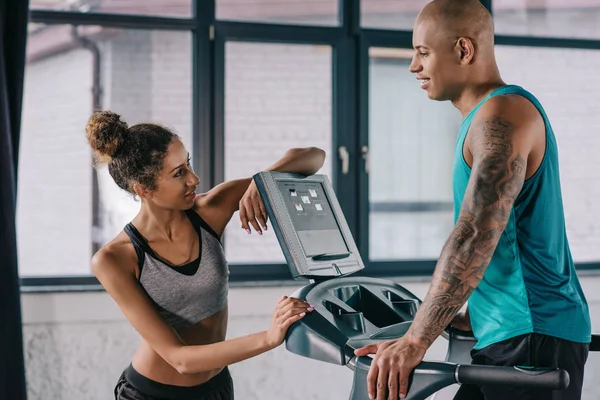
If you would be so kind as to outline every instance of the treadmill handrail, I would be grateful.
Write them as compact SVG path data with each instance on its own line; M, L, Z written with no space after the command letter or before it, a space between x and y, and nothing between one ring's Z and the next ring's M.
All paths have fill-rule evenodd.
M407 399L422 400L437 391L449 385L457 383L486 385L484 384L503 385L526 388L533 388L549 390L561 390L567 388L570 382L570 378L567 371L560 369L525 367L494 366L459 364L444 362L438 362L422 361L413 371L409 380L410 384ZM356 400L364 398L366 391L366 378L372 362L372 357L354 357L348 364L354 371L354 379L351 399Z
M457 383L484 385L505 385L526 388L534 388L544 390L561 390L567 388L570 382L570 377L567 371L562 369L548 368L541 368L521 366L499 366L477 365L457 365L456 376Z
M600 334L592 334L592 336L589 351L595 351L593 352L600 351Z

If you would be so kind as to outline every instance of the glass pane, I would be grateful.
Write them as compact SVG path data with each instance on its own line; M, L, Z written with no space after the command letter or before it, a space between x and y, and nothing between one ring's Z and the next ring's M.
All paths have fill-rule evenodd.
M496 57L505 82L519 84L538 97L550 118L559 148L562 191L567 223L567 234L575 262L600 261L600 210L595 201L600 193L600 158L597 153L600 146L600 121L598 117L597 96L597 87L586 79L573 79L573 71L577 71L577 76L586 77L593 77L597 75L597 67L600 63L600 52L591 50L557 49L497 46Z
M331 180L332 106L332 48L324 46L248 43L227 42L226 46L225 133L225 180L248 177L268 167L283 156L288 149L296 147L318 146L327 152L326 162L319 173L328 175ZM273 230L269 228L262 237L254 231L250 235L241 229L237 212L225 231L225 247L228 260L232 263L286 262Z
M130 125L145 121L157 122L172 128L191 150L191 35L185 32L109 29L93 26L74 31L70 25L51 25L32 30L28 38L20 151L17 220L20 274L24 276L55 275L89 275L93 244L100 246L111 240L138 212L140 204L114 184L105 167L97 172L97 183L94 177L91 150L85 139L84 128L93 108L93 89L95 81L99 83L101 108L116 111ZM72 39L75 33L93 41L98 48L100 67L95 75L93 52L79 45Z
M600 0L559 0L541 1L519 0L492 0L496 34L504 34L528 36L542 36L580 38L600 38Z
M448 102L431 101L408 69L413 50L371 48L370 53L369 96L369 142L371 158L369 193L370 213L369 246L370 260L427 259L437 259L444 244L453 226L452 169L453 152L461 121L460 113Z
M146 0L30 0L30 8L34 10L56 10L89 12L150 15L165 16L190 17L192 14L192 0L154 0L150 1Z
M431 0L361 0L361 26L365 27L386 29L405 30L412 30L416 18L421 9Z
M314 25L338 25L338 0L249 0L216 0L216 18L220 20L236 20L268 23Z

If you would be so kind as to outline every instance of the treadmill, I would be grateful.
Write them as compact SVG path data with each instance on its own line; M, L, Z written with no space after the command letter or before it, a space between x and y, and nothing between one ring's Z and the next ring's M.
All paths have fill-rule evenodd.
M354 371L353 385L349 400L368 400L367 375L373 357L354 355L354 350L369 344L402 337L407 331L421 302L413 293L394 281L355 275L365 267L327 175L302 175L266 171L253 176L292 276L295 280L308 280L308 284L290 295L314 304L316 309L291 326L286 335L286 349L295 354L324 362L345 366ZM407 400L424 400L433 395L435 400L451 400L461 384L494 384L557 390L569 387L569 375L566 370L525 366L503 367L471 365L470 351L476 342L472 334L449 327L442 334L449 342L445 361L424 361L415 368L410 377ZM599 336L595 335L590 351L599 351Z

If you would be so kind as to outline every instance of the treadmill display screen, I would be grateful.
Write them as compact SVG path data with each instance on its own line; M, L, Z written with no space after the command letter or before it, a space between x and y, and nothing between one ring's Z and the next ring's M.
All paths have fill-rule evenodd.
M350 253L345 242L321 183L313 182L277 181L278 187L283 197L290 216L301 242L304 251L307 257L312 257L333 254Z

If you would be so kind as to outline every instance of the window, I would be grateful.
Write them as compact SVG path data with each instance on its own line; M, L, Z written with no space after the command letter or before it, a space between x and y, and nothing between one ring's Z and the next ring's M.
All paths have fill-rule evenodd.
M543 1L519 0L492 0L496 34L531 36L540 36L582 38L600 38L600 0L565 0Z
M17 216L20 276L90 275L90 260L94 250L109 241L136 215L140 204L114 184L105 167L95 172L92 167L92 153L85 139L84 128L96 102L104 109L115 111L130 125L144 121L158 122L170 127L181 136L187 147L191 149L191 36L186 32L128 30L90 26L77 28L67 25L41 25L31 30L28 40L20 152ZM99 96L94 96L94 86L99 87ZM89 50L97 46L97 57ZM94 63L99 62L99 68L95 74Z
M412 30L416 18L421 9L431 0L398 0L394 1L386 0L361 0L361 23L362 27L399 30Z
M249 176L272 165L291 147L319 146L328 152L321 173L333 178L333 167L341 174L345 162L337 147L343 145L349 150L349 172L334 183L344 206L349 205L348 221L353 229L368 221L369 231L358 234L359 248L369 249L368 272L403 271L403 265L420 267L436 259L453 226L452 157L462 116L450 103L429 100L408 68L412 53L409 33L419 12L430 0L360 0L360 9L337 0L214 0L214 8L200 0L30 0L31 9L49 11L30 15L22 120L17 208L18 247L21 277L90 276L90 259L95 250L115 237L139 210L140 204L114 184L105 167L94 171L91 150L85 140L84 127L95 105L118 112L129 125L148 120L164 124L180 135L191 153L206 161L211 150L204 145L192 152L192 139L212 144L208 136L224 133L215 143L224 148L223 164L202 173L229 180ZM511 35L592 39L589 47L599 43L600 0L493 0L496 33L507 36L495 52L506 82L520 84L540 98L552 121L560 148L562 185L569 239L577 263L600 261L600 217L595 206L600 166L592 150L600 145L593 133L600 129L595 113L594 82L600 51L503 45L524 43ZM225 232L225 248L229 263L247 267L249 278L264 264L286 262L271 225L263 237L241 230L237 213ZM363 92L363 51L356 51L365 43L370 43L368 93ZM345 21L360 21L360 30L339 28L341 5L351 13ZM363 143L369 151L368 193L362 193L366 163L361 154ZM215 114L214 99L224 99L224 117ZM221 21L241 21L247 24L218 23L210 30L205 24L215 18ZM216 15L194 14L195 9L212 10ZM213 57L221 55L224 40L225 64ZM225 76L224 91L215 78ZM67 11L53 17L51 11ZM368 208L368 215L355 214ZM156 17L173 17L170 22ZM551 40L539 45L552 46Z
M369 194L370 211L369 252L371 260L402 260L437 259L445 242L453 227L452 166L455 144L462 120L459 112L448 102L438 102L430 100L408 68L413 54L413 50L370 48L369 98L369 139L371 158Z
M143 0L30 0L30 8L34 10L54 10L105 13L134 14L166 16L188 17L192 15L192 0L155 0L151 1Z
M216 18L222 20L236 20L269 23L279 23L305 25L338 25L338 0L216 0Z
M600 257L600 210L594 200L600 193L598 183L600 179L600 159L597 153L600 143L600 138L597 133L600 129L600 119L598 119L597 92L595 83L597 66L600 62L600 52L585 50L498 46L496 52L497 61L505 82L521 85L539 99L549 117L557 140L560 160L562 192L566 216L567 234L575 262L597 261ZM585 79L573 79L573 70L576 76Z
M226 46L225 71L225 180L248 177L268 167L284 155L286 150L295 147L318 146L327 152L326 163L319 173L331 176L332 106L332 49L327 46L227 42ZM237 212L225 231L225 248L229 263L285 262L284 257L274 232L270 229L261 237L253 230L251 235L241 229Z

